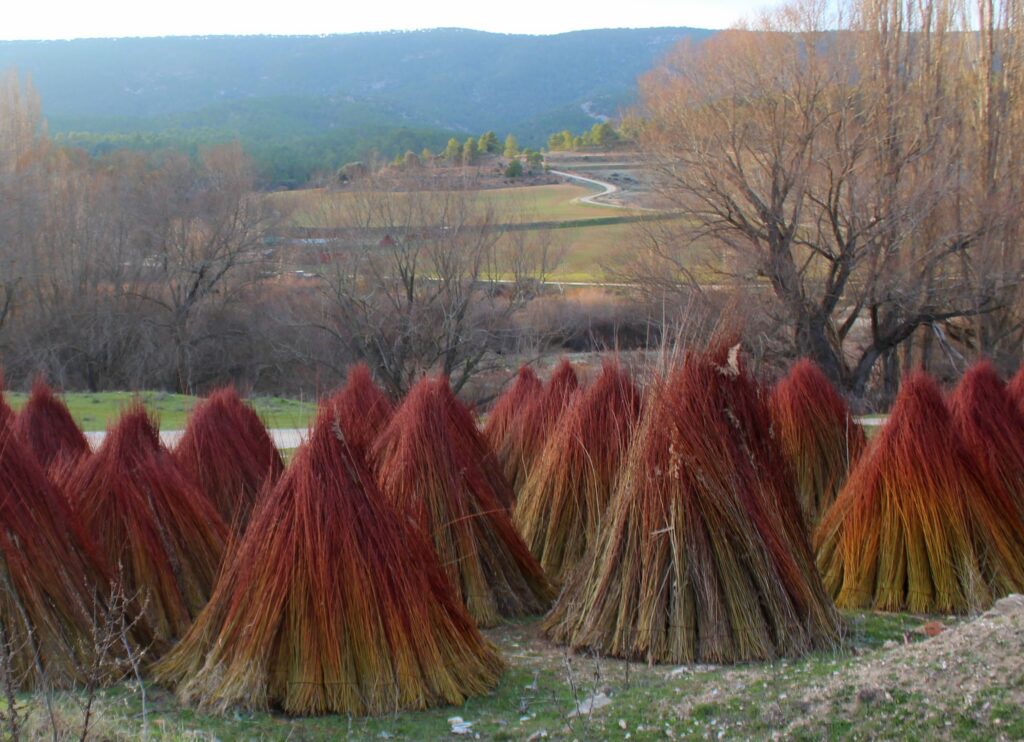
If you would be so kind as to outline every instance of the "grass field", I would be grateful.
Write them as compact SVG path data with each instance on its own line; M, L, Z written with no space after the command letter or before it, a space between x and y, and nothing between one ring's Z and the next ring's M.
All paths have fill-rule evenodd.
M491 206L501 214L508 214L513 222L540 222L567 221L607 217L612 213L617 216L629 216L632 212L576 202L575 199L592 194L594 190L582 185L564 183L560 184L479 190L474 193L481 207ZM271 194L271 199L290 212L293 226L325 228L336 227L343 223L346 206L354 197L351 192L312 189Z
M188 413L197 401L198 397L160 392L147 391L136 393L126 392L72 393L62 395L78 425L85 431L102 431L117 418L121 410L137 397L151 411L158 416L162 430L179 430L184 428ZM255 397L249 400L269 428L306 428L315 410L315 402L275 397ZM5 398L16 411L25 403L27 397L24 393L5 392Z
M455 716L473 724L468 739L502 740L575 739L730 739L771 738L774 733L793 739L921 738L929 736L983 739L993 736L987 726L994 717L1011 739L1024 730L1024 708L1010 704L1012 689L994 685L991 692L959 709L964 697L949 699L953 709L927 703L912 692L901 693L880 677L878 687L863 682L864 668L905 662L904 650L915 650L924 637L915 630L927 619L903 615L846 612L848 633L841 647L800 659L728 667L697 665L680 667L647 665L567 653L541 639L538 619L515 622L485 632L508 659L509 667L498 687L488 696L469 700L465 705L370 718L343 717L291 718L269 712L231 712L222 716L199 713L179 706L167 690L146 685L148 735L151 740L306 740L373 739L431 740L454 739L450 720ZM119 740L142 738L142 697L138 685L124 684L104 692L97 706L96 738ZM601 692L611 701L606 708L570 717L578 704ZM58 699L69 724L74 723L77 707L68 696ZM836 702L823 709L817 695L826 687ZM44 711L38 710L35 718L45 720Z

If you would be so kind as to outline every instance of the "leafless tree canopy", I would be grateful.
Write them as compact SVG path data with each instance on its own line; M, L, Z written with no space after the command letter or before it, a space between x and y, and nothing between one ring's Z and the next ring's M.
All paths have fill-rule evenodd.
M679 48L641 82L646 119L641 137L659 172L664 197L681 213L671 233L648 234L645 248L629 268L633 282L662 292L694 284L685 255L698 247L714 250L722 279L748 293L770 296L778 321L789 329L791 353L810 356L843 386L861 395L880 367L887 382L897 379L900 366L921 363L953 345L1012 364L1018 360L1022 336L1019 245L1022 147L1021 3L1016 0L970 4L949 1L853 0L836 5L800 0L764 15L757 23L718 34L701 46Z

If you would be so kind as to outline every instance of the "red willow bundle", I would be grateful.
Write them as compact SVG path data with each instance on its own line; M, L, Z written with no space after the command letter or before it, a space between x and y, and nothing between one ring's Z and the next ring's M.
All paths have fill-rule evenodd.
M597 539L617 475L639 416L641 395L629 376L614 363L606 363L600 375L561 418L547 441L518 498L514 513L514 523L550 578L560 583L582 557L589 545Z
M1024 414L1024 365L1022 365L1007 385L1006 390L1010 397L1014 402L1019 410Z
M44 468L72 466L81 458L90 454L90 447L84 435L74 421L65 403L54 395L50 387L40 378L33 383L30 398L14 419L15 432L33 453Z
M546 439L563 413L569 406L579 388L578 377L568 360L563 359L557 367L540 395L536 396L512 421L500 446L495 449L504 477L511 484L514 495L521 490L533 465L540 454Z
M540 397L543 392L543 385L531 367L524 365L518 371L512 384L497 400L489 413L482 432L494 451L501 450L516 420L533 401Z
M351 445L338 413L323 403L309 439L270 494L257 507L241 542L226 564L210 602L187 635L156 667L156 678L176 686L180 700L220 710L236 705L252 708L276 706L291 714L375 714L463 701L470 696L484 694L495 685L504 665L495 650L480 634L451 589L428 543L393 510L377 488L372 473Z
M369 368L361 363L352 367L349 371L345 387L330 398L326 402L339 418L341 427L345 431L346 443L358 451L366 462L372 464L371 449L376 438L387 425L394 413L394 409L389 399L374 383Z
M82 460L77 467L65 473L61 484L88 533L94 538L107 561L120 572L125 593L144 606L143 619L136 626L139 639L158 653L183 634L211 594L228 532L216 509L178 468L172 456L160 443L157 426L137 402L126 410L94 455Z
M885 427L856 466L832 508L825 514L815 535L818 564L827 588L841 607L936 613L966 613L984 608L996 596L1024 589L1024 529L1001 488L987 486L954 426L937 385L921 371L905 379Z
M762 390L740 366L734 351L688 355L666 380L656 381L647 391L643 413L606 515L606 524L597 542L578 566L544 625L553 640L611 655L655 662L736 662L799 654L836 645L841 622L821 584L784 467L772 437Z
M224 522L230 524L235 533L243 531L258 496L265 486L273 484L283 471L283 462L266 429L256 412L242 401L232 386L214 392L192 410L184 434L172 453L180 469L197 484L200 490L217 510Z
M454 588L480 626L494 626L501 616L520 616L543 612L554 596L548 580L513 525L506 504L510 499L507 485L469 410L456 399L445 379L423 379L414 386L375 445L379 487L400 513L412 520L433 543L436 553Z
M42 683L44 673L47 685L65 687L84 681L84 673L90 665L96 622L104 611L103 599L109 575L93 545L79 526L65 500L49 482L43 470L10 425L0 424L0 560L0 622L7 648L13 682L19 689L30 689Z
M853 419L845 402L818 367L811 360L803 359L794 364L787 376L773 388L769 401L773 429L792 472L799 502L806 522L812 530L822 515L832 504L851 470L866 446L866 440L862 429Z

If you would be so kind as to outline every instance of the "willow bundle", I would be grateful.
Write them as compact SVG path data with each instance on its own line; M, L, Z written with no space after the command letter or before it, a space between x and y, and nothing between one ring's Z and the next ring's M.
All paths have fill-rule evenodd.
M853 419L845 402L818 367L811 360L803 359L794 364L787 376L773 388L769 401L773 429L792 473L800 506L806 522L812 529L833 502L851 470L866 446L866 440L862 429Z
M26 404L15 417L14 426L16 433L46 470L56 466L72 465L91 451L84 435L74 421L65 403L56 397L44 381L37 379L33 384L31 394Z
M98 451L67 472L60 483L89 534L95 539L107 561L118 569L125 593L145 609L137 626L138 639L158 653L183 634L211 594L228 532L216 509L176 465L170 453L160 443L157 427L140 404L128 408L107 435Z
M266 429L256 412L241 400L234 388L229 387L214 392L192 410L184 433L174 450L174 458L181 470L194 482L219 513L224 522L230 524L236 534L244 530L252 508L264 486L274 483L283 471L283 462Z
M968 451L979 465L991 498L1008 498L1020 519L1024 521L1024 414L1017 408L998 374L989 362L983 361L968 369L951 396L950 403L956 427Z
M488 416L483 429L484 435L494 451L501 450L516 420L530 404L543 393L543 386L531 367L524 365L518 371L514 380L507 390L496 401Z
M548 575L559 584L583 556L588 546L597 539L614 484L639 415L640 393L627 373L614 364L608 362L596 380L561 418L547 441L518 498L514 513L514 523Z
M240 543L226 565L210 602L183 640L156 666L157 679L176 686L180 700L222 710L233 705L255 708L276 706L291 714L347 713L374 714L464 701L467 697L487 692L497 681L503 665L493 646L483 639L450 587L428 543L396 513L377 489L372 473L351 445L338 413L324 403L310 437L269 496L261 500Z
M4 398L3 389L3 380L1 375L0 377L0 430L2 430L10 421L14 416L14 414Z
M364 364L356 364L349 371L345 387L326 402L339 418L342 429L346 431L346 441L349 446L355 448L367 463L372 463L370 456L373 443L381 432L387 425L394 413L394 409L389 399L373 382L369 368Z
M520 492L534 463L541 453L546 439L563 413L569 406L579 388L578 377L568 360L562 360L543 389L541 394L533 399L511 423L500 446L495 449L505 477L512 486L514 494Z
M1024 365L1022 365L1007 385L1007 392L1020 411L1024 414Z
M985 486L983 477L966 449L934 381L922 372L905 379L885 427L854 469L832 508L824 516L815 535L819 566L826 586L841 607L919 612L966 613L985 607L994 596L1024 589L1024 531L1005 494Z
M84 674L90 666L96 620L103 614L108 574L97 551L79 526L63 496L49 482L43 470L12 428L0 423L0 560L0 624L3 628L0 650L8 654L10 676L16 688L29 689L46 680L46 684L64 687L84 680Z
M798 654L837 643L841 623L818 577L780 455L772 439L762 390L735 361L723 362L718 353L687 356L666 380L657 381L648 389L640 423L626 457L599 539L574 571L544 626L549 637L577 648L589 648L610 655L656 662L735 662Z
M374 447L381 491L432 540L436 552L456 592L480 626L494 626L501 616L519 616L543 612L554 595L546 576L516 530L507 509L508 487L469 410L456 399L445 379L423 379L413 387Z

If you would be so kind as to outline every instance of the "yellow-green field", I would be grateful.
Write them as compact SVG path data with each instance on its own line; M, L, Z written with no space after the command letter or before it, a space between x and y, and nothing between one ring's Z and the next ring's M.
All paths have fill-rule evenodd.
M115 420L127 405L137 398L153 413L159 418L161 430L179 430L184 428L189 412L200 398L192 396L150 391L136 393L129 392L71 393L62 396L77 424L86 432L105 430L110 422ZM315 410L315 402L284 398L259 396L248 400L269 428L306 428ZM27 395L23 393L5 392L4 397L16 411L24 405Z
M474 192L481 206L491 206L501 214L507 214L510 221L525 222L550 222L605 218L609 216L630 216L629 211L582 203L575 200L593 193L592 189L573 183L510 188L486 189ZM343 221L347 204L357 196L351 191L330 191L322 189L305 190L275 193L270 196L273 202L289 214L292 225L299 227L329 228L339 226Z

